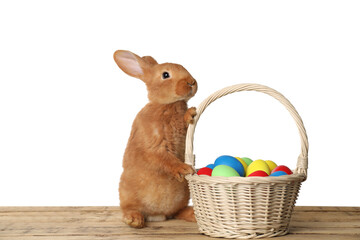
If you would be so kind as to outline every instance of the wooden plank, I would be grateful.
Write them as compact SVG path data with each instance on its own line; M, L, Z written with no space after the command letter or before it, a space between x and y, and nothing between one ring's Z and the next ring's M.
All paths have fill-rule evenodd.
M99 235L95 236L87 235L80 236L76 235L70 236L66 235L58 236L50 236L52 237L46 236L4 236L4 239L9 240L66 240L129 240L155 240L159 239L184 240L184 239L189 240L219 240L219 238L213 238L203 235L195 235L181 234L172 236L168 235L160 235L158 234L145 236L133 235L126 235L120 234L122 235L117 235L107 236Z
M359 240L359 236L355 236L339 235L333 236L329 235L327 236L315 234L303 235L293 235L289 234L284 236L273 238L261 238L265 240L267 239L274 240L304 240L305 238L311 240L315 239L318 240ZM169 236L159 236L161 235L148 236L139 238L139 236L130 235L128 236L123 236L125 237L120 239L136 240L134 239L139 240L139 239L144 240L165 239L176 239L203 240L201 239L206 240L206 239L211 240L225 240L225 238L212 238L204 235L194 236L174 236L174 238Z
M36 229L44 229L52 227L56 224L60 227L68 229L69 233L73 228L115 228L119 229L125 228L124 232L131 228L119 222L79 222L75 224L72 222L64 222L60 224L53 222L37 222L27 223L21 221L16 223L7 223L0 225L0 231L20 231L27 228L32 227ZM360 222L296 222L292 221L291 224L292 228L309 228L310 225L312 229L321 228L339 228L343 229L352 228L360 229ZM173 219L166 223L166 227L175 228L178 226L172 226L175 224L181 225L183 228L184 223L180 222L176 222L172 223ZM193 224L187 228L192 228L197 232L197 226ZM153 226L156 230L165 224L160 222L161 226Z
M43 209L39 209L39 211L35 208L31 209L24 209L24 211L1 211L0 209L0 216L3 215L14 215L25 214L30 215L34 214L38 215L43 214L41 215L48 214L53 214L51 215L58 214L64 214L62 215L71 214L86 214L90 213L95 214L104 214L106 213L111 214L116 213L120 213L121 211L120 209L116 209L112 210L108 209L100 210L78 210L74 209L74 210L69 209L62 211L51 211L51 209L46 210L46 211Z
M15 225L8 225L0 228L0 232L8 232L7 235L20 235L24 234L41 235L51 234L52 236L68 234L76 235L91 234L89 235L104 234L108 235L127 234L147 235L152 234L181 234L185 233L198 234L197 225L192 224L188 227L179 220L171 220L165 223L167 224L162 223L161 226L152 226L150 223L146 228L140 229L134 229L127 226L125 224L119 223L119 225L107 226L95 226L97 225L84 226L72 225L74 226L60 224L60 225L48 224L44 226L31 224L19 226ZM170 223L174 221L177 223Z
M4 206L0 206L0 212L63 212L88 211L92 212L101 211L99 212L106 211L120 211L120 208L117 206L77 206L61 207L53 206L55 207L49 206L43 206L39 207L35 206L8 206L10 207ZM343 207L311 206L297 206L294 208L294 212L360 212L360 207Z
M168 239L175 240L220 240L224 238L213 238L203 235L198 235L194 236L190 235L168 236L161 235L145 236L128 235L110 236L70 236L66 235L67 236L17 236L7 237L3 239L10 240L50 240L48 239L55 240L141 240L157 240L155 239L164 240ZM356 236L339 235L333 236L329 235L327 236L323 235L311 234L305 236L303 235L289 235L284 236L275 238L264 238L264 240L268 239L275 240L304 240L305 238L311 240L315 239L318 240L358 240L360 239Z
M100 234L98 235L68 235L50 236L46 235L42 236L5 236L0 235L0 236L4 238L0 238L0 239L13 240L49 240L47 239L56 240L115 240L140 240L168 239L183 240L183 239L190 240L218 240L223 238L215 238L209 237L205 235L200 234L194 235L185 234L173 235L164 235L156 234L144 236L123 234L119 235L113 235L109 236ZM275 238L264 238L264 240L268 239L285 240L302 240L306 239L327 240L359 240L359 236L343 235L334 235L310 234L302 235L291 234Z
M95 208L87 207L83 208L73 207L58 207L54 208L50 207L42 208L44 207L32 207L28 208L24 207L16 208L12 207L8 209L5 207L0 207L0 217L5 216L25 216L23 215L30 216L66 216L83 215L94 216L103 215L112 216L121 214L120 208L110 207L93 207ZM355 216L360 215L360 207L354 208L356 207L348 208L344 207L340 208L320 208L324 210L311 210L308 208L296 207L294 212L294 216L300 216L304 215L308 216L308 213L315 213L318 215L323 216L324 214L328 216L332 215L335 216L339 214L346 216Z
M322 222L326 221L331 222L354 221L360 221L360 213L348 212L329 212L327 213L294 213L292 217L293 222L294 221L301 222Z
M132 229L122 224L110 226L103 225L101 226L92 225L86 226L78 226L64 225L58 226L50 224L44 225L26 225L18 226L14 225L6 226L0 229L0 232L7 232L6 236L37 235L37 236L44 235L56 236L69 234L67 235L95 235L99 234L110 235L126 234L133 235L149 235L160 234L177 235L186 233L187 234L198 234L197 226L193 224L189 227L184 226L183 221L172 220L164 224L163 222L161 226L149 226L143 229ZM360 232L359 228L337 228L320 226L316 227L299 227L295 225L291 225L290 232L294 234L339 234L358 235L360 240Z
M168 239L175 240L220 240L224 238L212 238L207 236L201 235L193 236L189 235L169 236L158 235L148 236L141 236L141 237L134 235L105 236L51 236L51 238L48 236L19 236L7 237L3 239L10 240L70 240L141 240L157 240L155 239L164 240ZM264 240L268 239L275 240L304 240L305 238L311 240L315 239L318 240L359 240L358 236L350 236L344 235L330 236L311 234L306 236L302 235L288 235L280 237L274 238L264 238Z
M309 228L310 225L312 229L313 228L359 228L360 230L360 221L352 221L334 222L310 222L312 221L305 222L301 222L291 221L291 226L293 226L299 228Z
M345 207L337 206L339 207L333 206L297 206L294 208L294 212L334 212L360 212L360 207Z
M35 207L27 208L23 208L19 208L25 210L23 211L14 208L7 210L2 208L0 212L0 218L4 221L10 221L15 218L23 222L28 223L34 222L34 218L38 222L46 223L50 221L59 223L64 222L78 223L81 222L121 222L122 213L119 208L110 209L108 208L97 208L97 207L93 209L89 208L73 208L63 207L63 210L61 212L61 208L55 208L55 211L50 210L53 208L39 208Z
M121 212L119 207L0 207L0 239L19 240L47 239L62 240L101 239L105 240L112 239L191 239L213 239L199 233L196 224L178 220L170 220L163 222L157 222L147 223L147 227L143 229L134 229L129 227L121 222ZM306 238L311 239L360 239L360 207L296 207L292 218L290 230L291 234L275 239L302 239Z
M55 207L49 206L10 206L8 207L4 206L0 206L0 212L80 212L84 211L89 212L93 212L114 211L120 211L120 207L118 206L71 206L63 207L53 206Z
M87 211L78 211L70 212L72 211L58 212L45 211L41 212L32 211L24 212L0 212L0 218L4 221L9 221L15 217L20 218L24 222L33 222L35 217L38 222L48 222L51 218L51 221L56 222L117 222L121 221L121 211L111 211L107 210L102 212L100 211ZM331 222L356 221L360 221L360 213L347 211L343 212L318 212L314 213L308 212L300 212L298 211L293 213L292 221L303 222Z

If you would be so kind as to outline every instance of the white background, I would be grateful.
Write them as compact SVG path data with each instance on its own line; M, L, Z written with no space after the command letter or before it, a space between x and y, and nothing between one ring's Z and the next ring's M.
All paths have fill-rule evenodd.
M309 176L301 190L297 205L321 205L360 206L360 196L356 190L359 180L360 162L359 155L360 117L359 113L360 47L360 5L357 1L143 1L1 1L0 7L0 205L118 205L118 182L122 170L121 161L135 114L147 103L146 88L142 82L124 74L113 61L113 52L118 49L130 50L140 55L151 55L159 61L181 63L197 79L199 86L198 94L189 102L189 106L196 106L211 93L226 86L245 82L265 84L283 93L294 105L302 117L309 135ZM259 93L237 93L216 101L202 116L196 129L194 148L197 158L197 168L206 165L222 154L267 159L295 168L300 148L299 136L295 124L283 106L274 99Z

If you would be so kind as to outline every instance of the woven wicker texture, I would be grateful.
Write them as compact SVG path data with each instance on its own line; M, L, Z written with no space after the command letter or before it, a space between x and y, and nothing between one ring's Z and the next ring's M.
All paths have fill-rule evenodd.
M197 115L194 120L194 124L189 126L186 138L186 143L185 162L195 168L195 156L193 153L193 144L194 132L198 121L201 115L208 106L214 101L228 94L244 91L255 91L267 94L278 100L283 104L293 117L298 128L301 140L301 152L297 160L297 166L292 175L276 177L216 177L192 175L186 175L188 181L194 206L195 214L198 224L200 232L213 237L240 238L240 239L272 237L286 234L289 230L289 224L291 216L298 194L301 184L306 179L308 164L308 141L306 132L301 118L292 104L280 93L275 90L265 86L257 84L239 84L225 88L214 93L204 100L197 109Z

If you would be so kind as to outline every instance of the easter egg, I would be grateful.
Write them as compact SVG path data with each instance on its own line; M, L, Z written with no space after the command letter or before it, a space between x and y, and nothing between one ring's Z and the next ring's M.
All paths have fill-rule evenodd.
M214 164L208 164L206 167L213 169L215 166Z
M240 160L240 162L243 166L245 172L246 172L247 166L246 162L242 159L239 157L235 157L239 162Z
M253 160L249 158L245 157L240 158L245 161L244 162L247 164L248 167L253 161Z
M266 160L265 162L266 162L270 169L270 172L272 172L274 168L275 169L277 166L277 164L270 160Z
M204 168L199 169L197 173L197 175L206 175L211 176L213 169L206 167L202 167Z
M271 176L278 176L289 175L285 172L283 171L278 171L271 173L270 177Z
M252 173L259 170L266 172L269 175L271 173L269 167L265 161L263 160L255 160L249 165L247 169L246 176L248 176Z
M248 177L265 177L269 176L267 173L261 170L257 170L259 171L255 171L248 175Z
M244 168L240 161L235 158L231 156L225 155L219 157L214 161L215 166L222 165L226 165L236 170L240 176L244 176L245 174Z
M282 171L288 174L289 175L294 173L286 166L284 165L280 165L276 167L272 172L273 173L278 171Z
M234 169L232 167L225 165L219 165L215 166L212 172L212 175L210 176L218 176L229 177L240 176L238 172Z

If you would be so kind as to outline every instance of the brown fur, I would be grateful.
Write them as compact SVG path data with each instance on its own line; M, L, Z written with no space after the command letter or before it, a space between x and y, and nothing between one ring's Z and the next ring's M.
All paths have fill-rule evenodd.
M123 214L123 221L133 227L140 228L145 226L145 218L153 216L164 216L168 218L174 217L190 221L195 221L192 207L187 207L190 195L187 183L183 176L194 172L192 167L184 163L185 137L188 125L192 122L196 112L195 108L188 109L187 102L197 92L197 82L182 65L168 63L158 64L152 57L148 56L142 58L128 51L115 51L114 58L117 64L124 72L145 82L148 90L149 103L138 113L134 121L123 159L123 172L119 183L120 204ZM166 71L170 74L170 78L164 80L161 74Z

